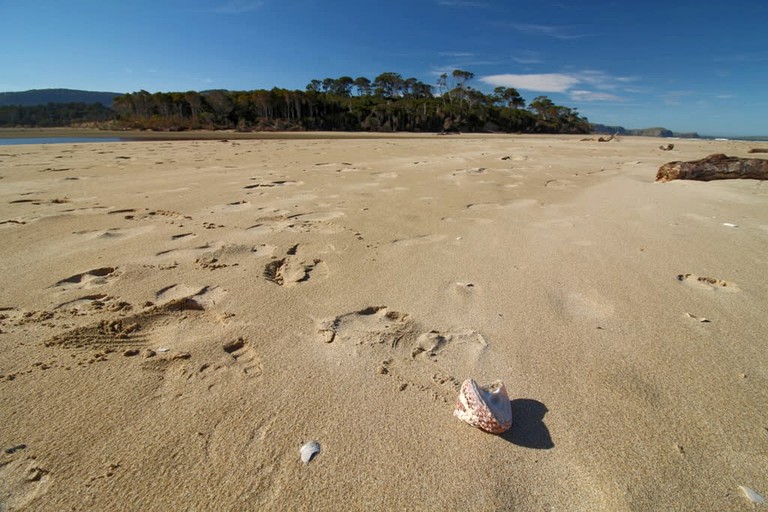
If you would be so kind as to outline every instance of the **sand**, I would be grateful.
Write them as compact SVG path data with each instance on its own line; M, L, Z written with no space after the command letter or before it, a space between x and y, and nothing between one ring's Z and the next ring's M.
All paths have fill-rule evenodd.
M768 187L755 180L653 183L657 168L667 161L697 159L716 152L745 157L754 143L678 140L673 151L659 151L662 139L628 137L605 144L569 136L478 136L180 141L0 146L0 450L0 500L3 510L718 510L752 510L740 484L768 495ZM459 384L470 376L483 383L502 378L512 399L514 426L499 437L470 427L451 416ZM308 464L300 460L299 447L315 439L322 449Z

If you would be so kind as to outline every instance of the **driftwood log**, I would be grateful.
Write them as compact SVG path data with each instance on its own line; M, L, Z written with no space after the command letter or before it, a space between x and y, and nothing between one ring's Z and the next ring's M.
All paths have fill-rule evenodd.
M753 148L748 151L748 153L768 153L768 148Z
M768 160L731 157L721 154L714 154L700 160L685 162L678 161L665 164L660 167L656 176L656 181L665 182L677 179L705 181L728 179L747 179L768 180Z

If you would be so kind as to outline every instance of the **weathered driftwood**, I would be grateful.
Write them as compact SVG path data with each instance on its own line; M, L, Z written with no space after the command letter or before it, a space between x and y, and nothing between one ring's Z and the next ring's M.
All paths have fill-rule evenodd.
M768 153L768 148L753 148L748 151L748 153Z
M656 181L665 182L678 179L705 181L728 179L747 179L768 180L768 160L731 157L721 154L714 154L700 160L685 162L678 161L665 164L660 167L656 176Z

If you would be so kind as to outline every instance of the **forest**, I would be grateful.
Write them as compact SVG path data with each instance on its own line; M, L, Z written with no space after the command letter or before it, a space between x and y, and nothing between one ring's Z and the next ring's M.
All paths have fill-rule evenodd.
M27 107L0 107L0 126L59 126L80 123L108 123L110 128L139 129L166 131L234 129L241 131L298 131L313 130L391 132L399 131L422 132L514 132L537 133L589 133L590 123L574 109L554 104L547 96L538 96L528 104L514 88L498 87L488 95L468 85L475 76L470 72L455 69L451 74L443 73L434 86L393 72L385 72L371 80L365 77L353 78L348 76L311 80L304 91L275 88L270 90L230 91L222 90L150 93L144 90L117 96L110 110L100 106L82 116L74 112L71 105L57 113L55 104L47 105L48 110L34 114L26 111Z

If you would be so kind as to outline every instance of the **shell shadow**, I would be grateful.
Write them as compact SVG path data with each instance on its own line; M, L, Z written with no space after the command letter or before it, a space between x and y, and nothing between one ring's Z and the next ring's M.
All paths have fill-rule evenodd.
M548 429L544 423L543 419L548 410L544 404L536 400L530 399L516 399L511 401L513 424L510 430L499 436L514 445L535 449L552 449L554 445Z

